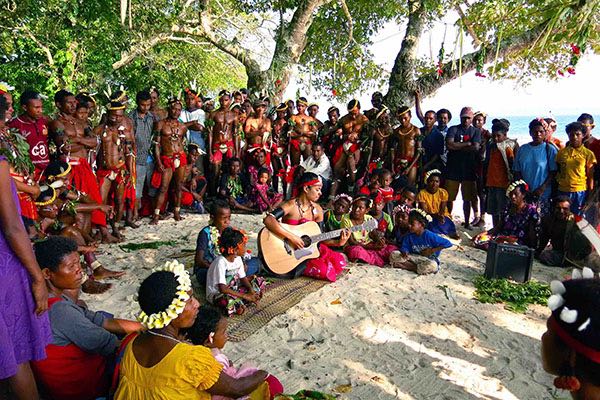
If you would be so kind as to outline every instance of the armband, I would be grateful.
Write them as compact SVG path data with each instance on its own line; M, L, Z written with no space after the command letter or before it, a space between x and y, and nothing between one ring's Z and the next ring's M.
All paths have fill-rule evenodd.
M267 214L273 217L278 220L283 217L285 213L281 207L278 207L271 212Z

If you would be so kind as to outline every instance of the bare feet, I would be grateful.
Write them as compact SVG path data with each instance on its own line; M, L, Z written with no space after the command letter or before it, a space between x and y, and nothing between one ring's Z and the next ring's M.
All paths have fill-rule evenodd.
M99 280L105 279L108 278L117 278L122 276L125 275L125 271L115 271L109 270L102 266L102 265L94 269L93 273L94 279Z
M135 229L139 228L141 226L137 224L135 224L133 220L130 220L125 222L125 226L128 227Z
M106 292L106 291L112 287L112 284L108 283L104 283L98 282L92 279L87 279L82 285L82 290L84 293L93 294L98 294Z
M179 211L174 211L174 219L177 221L183 220L183 217L181 216Z
M457 240L460 239L460 235L459 237L458 233L454 232L454 233L449 235L450 238L453 239Z
M107 244L119 243L119 239L116 237L108 233L106 233L102 238L102 243Z
M159 220L159 217L158 216L154 216L149 223L151 225L157 225Z

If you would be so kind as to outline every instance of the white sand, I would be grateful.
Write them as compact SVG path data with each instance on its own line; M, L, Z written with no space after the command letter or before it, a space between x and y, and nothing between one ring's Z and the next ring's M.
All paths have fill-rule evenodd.
M314 389L335 394L345 399L551 399L552 378L543 371L540 359L540 340L549 311L545 306L531 306L526 314L516 314L503 309L502 305L482 304L473 299L472 279L484 270L485 252L464 247L442 252L442 271L436 275L420 277L410 272L351 264L349 273L339 280L308 296L243 342L228 344L224 350L235 363L251 362L279 377L288 393L303 389ZM155 266L187 250L194 251L197 233L207 222L207 215L187 215L183 222L161 221L157 228L144 224L139 230L127 230L126 235L130 242L160 240L176 240L177 246L126 253L116 245L102 246L100 260L109 268L126 270L128 275L113 283L114 287L105 294L84 297L92 309L105 310L125 318L133 318L138 309L135 297L139 284ZM261 226L261 217L233 215L232 225L246 230L251 237L249 246L256 252L255 236ZM567 270L547 268L535 263L533 275L537 280L548 281L563 276ZM440 285L448 286L456 302L449 300ZM341 304L331 304L338 299Z

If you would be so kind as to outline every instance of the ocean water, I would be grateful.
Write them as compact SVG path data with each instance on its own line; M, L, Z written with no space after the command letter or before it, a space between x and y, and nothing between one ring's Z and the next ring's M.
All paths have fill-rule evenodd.
M488 115L487 119L486 128L491 131L491 121L495 118L506 118L510 123L510 129L508 135L509 138L517 139L518 143L522 145L531 141L528 126L531 121L536 116L500 116L500 117ZM579 115L554 115L553 117L557 122L558 127L557 130L553 136L558 138L564 143L569 139L565 131L565 126L570 123L576 121Z

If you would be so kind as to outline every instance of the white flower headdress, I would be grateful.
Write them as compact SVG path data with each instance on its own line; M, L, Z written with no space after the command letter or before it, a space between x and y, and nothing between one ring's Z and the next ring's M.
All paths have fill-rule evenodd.
M431 216L426 212L423 210L416 208L415 208L410 211L411 213L414 212L415 212L419 214L424 218L425 218L427 222L432 222L433 220Z
M506 196L510 196L510 194L513 190L519 186L524 185L527 191L528 189L529 191L529 187L527 183L523 180L519 180L510 184L506 191Z
M578 317L578 311L574 309L570 309L563 305L566 303L562 295L566 293L566 289L562 281L555 280L551 282L550 286L552 294L548 299L547 305L553 312L562 307L563 307L559 315L560 320L568 324L572 324L576 322ZM594 273L589 267L584 267L581 271L578 269L574 269L572 273L572 279L594 279ZM586 329L589 325L591 321L589 317L577 328L580 332Z
M424 177L425 182L427 182L427 181L431 175L436 174L437 174L441 175L441 171L437 169L434 169L427 172L426 173Z
M186 271L184 265L176 260L166 262L162 267L157 268L154 272L163 271L173 272L178 282L176 296L171 303L165 310L148 315L142 310L138 316L137 320L148 329L159 329L168 325L182 313L185 308L186 302L191 296L187 293L192 289L191 280L188 271Z

